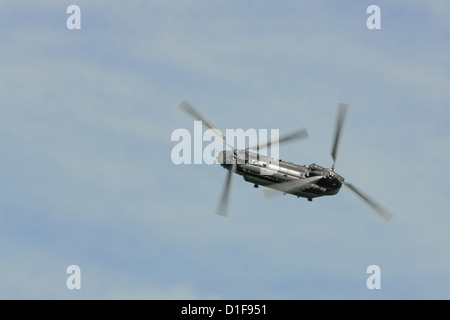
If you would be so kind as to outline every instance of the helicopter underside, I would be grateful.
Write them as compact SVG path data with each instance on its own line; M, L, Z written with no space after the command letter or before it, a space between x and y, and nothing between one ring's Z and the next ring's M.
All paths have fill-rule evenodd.
M326 178L323 178L317 181L318 182L311 183L305 188L299 187L301 188L286 191L280 190L274 186L281 182L275 183L263 176L259 176L251 173L242 174L242 173L238 171L235 173L242 175L244 180L248 182L253 183L257 186L262 186L278 190L284 193L295 195L295 196L310 199L323 196L329 196L334 195L338 193L342 185L338 186L327 186L329 183Z
M253 183L257 186L262 186L274 189L284 193L285 194L290 194L299 197L310 199L323 196L329 196L334 195L338 193L341 187L335 188L327 188L323 186L323 180L327 180L324 178L317 182L309 184L308 188L302 188L285 191L275 188L273 183L268 182L265 178L261 178L260 176L256 176L252 174L243 174L243 179L248 182ZM238 172L235 173L239 174Z
M306 198L311 201L314 197L329 196L337 194L342 186L343 178L329 169L313 164L308 167L300 165L250 153L246 152L246 158L237 157L236 164L235 173L242 176L245 181L252 183L257 187L262 186L300 197ZM228 170L232 170L233 165L227 164L220 164Z

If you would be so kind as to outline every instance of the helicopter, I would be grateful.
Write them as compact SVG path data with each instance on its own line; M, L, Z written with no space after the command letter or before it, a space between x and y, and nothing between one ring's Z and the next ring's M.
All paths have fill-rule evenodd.
M183 100L178 107L196 120L201 122L207 128L212 129L214 133L230 150L225 149L217 153L216 162L228 171L216 214L227 217L230 190L233 174L241 175L246 182L253 183L255 188L262 186L269 189L263 190L267 199L277 194L289 194L306 199L310 201L318 197L336 195L344 185L374 210L383 221L388 222L393 218L393 214L384 208L353 185L345 181L343 177L334 171L341 132L349 108L349 104L338 103L338 109L331 155L333 162L330 169L313 163L308 166L293 163L260 154L259 150L297 139L308 138L308 133L304 128L285 135L277 139L243 149L237 149L228 143L226 137L187 100Z

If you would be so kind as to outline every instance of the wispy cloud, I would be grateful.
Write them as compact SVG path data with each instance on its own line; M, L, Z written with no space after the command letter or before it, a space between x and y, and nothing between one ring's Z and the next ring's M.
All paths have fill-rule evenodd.
M383 30L371 32L365 28L365 7L346 4L286 2L278 5L259 1L253 8L237 2L163 2L82 2L82 31L65 30L65 7L49 1L23 8L12 2L1 2L2 12L9 12L18 21L0 19L9 33L0 42L0 57L4 62L0 80L1 188L2 262L0 266L0 296L4 298L129 298L145 299L274 298L375 298L365 287L367 265L379 263L383 273L383 289L377 297L395 298L448 297L448 222L445 207L445 168L448 157L448 107L448 43L441 41L449 31L446 2L382 4ZM222 128L278 128L282 131L307 126L311 139L281 149L282 158L302 163L332 164L329 154L337 101L352 104L336 168L344 177L385 204L397 214L389 226L379 222L366 206L344 189L336 197L316 199L312 203L289 196L267 203L259 190L235 176L233 184L230 219L213 215L225 177L225 169L212 166L176 166L170 162L170 132L179 127L191 128L192 121L177 112L176 107L183 98L189 98ZM65 288L65 268L70 264L81 264L83 288L79 293ZM419 290L409 291L412 279ZM408 32L420 28L424 29L415 36ZM393 17L400 9L406 16ZM28 20L31 12L37 12L36 17Z

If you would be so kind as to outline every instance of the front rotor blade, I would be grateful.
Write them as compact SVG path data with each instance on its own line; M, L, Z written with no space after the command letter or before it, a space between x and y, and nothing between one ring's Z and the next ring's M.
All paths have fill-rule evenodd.
M323 178L323 176L312 176L314 177L303 178L286 182L278 183L270 185L266 185L265 187L273 189L273 190L268 189L264 189L263 192L266 199L270 199L281 194L280 192L286 193L290 193L296 191L301 191L306 189L314 183L319 180Z
M336 124L334 139L331 155L332 155L333 162L332 169L334 169L335 161L336 163L337 150L339 142L341 132L343 125L349 106L349 105L341 103L339 103L338 108L338 113L337 117Z
M265 143L252 146L248 148L253 150L258 149L263 149L270 146L275 144L279 144L293 140L306 138L308 137L308 133L306 129L302 127L302 129L296 131L282 137L277 140L271 141L269 141Z
M222 195L217 212L217 214L223 216L227 216L227 212L229 199L229 195L232 177L233 173L236 172L236 162L234 162L232 168L228 171L227 176L222 194Z
M226 139L224 135L209 121L202 115L198 112L190 102L186 100L183 100L178 107L187 113L195 119L202 122L205 126L213 131L215 135L222 139L223 143L225 144L232 149L234 149L233 147L226 142Z
M377 214L387 223L388 222L393 218L393 214L392 214L378 204L360 191L357 188L350 184L345 182L344 184L352 191L357 195L370 206L374 209Z

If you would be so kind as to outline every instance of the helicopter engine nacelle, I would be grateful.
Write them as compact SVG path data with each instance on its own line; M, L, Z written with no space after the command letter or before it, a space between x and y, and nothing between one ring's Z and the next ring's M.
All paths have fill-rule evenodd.
M317 165L314 163L313 163L309 165L310 173L314 175L324 175L327 170L327 169L321 166Z
M325 168L314 163L313 163L309 165L309 168L313 171L317 170L318 171L323 171Z
M216 159L218 164L225 165L229 165L233 164L234 160L233 161L234 157L233 151L229 150L225 150L223 151L219 151L219 152Z

